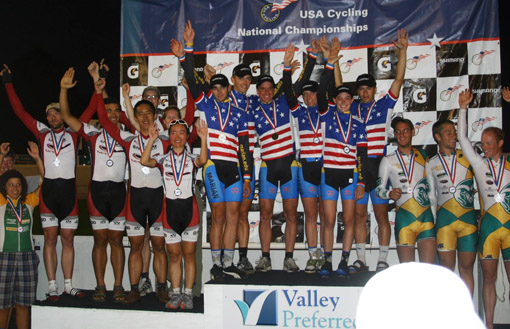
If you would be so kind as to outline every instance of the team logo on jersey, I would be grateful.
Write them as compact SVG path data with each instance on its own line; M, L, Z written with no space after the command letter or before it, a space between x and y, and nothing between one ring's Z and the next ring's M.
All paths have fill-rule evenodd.
M489 117L484 117L480 118L474 122L473 122L472 126L472 130L476 132L476 131L480 131L482 130L484 125L489 122L497 119L497 117L493 116Z
M262 7L260 11L260 17L266 22L270 23L276 21L280 16L280 12L293 2L297 2L297 0L274 0L267 4Z
M456 190L454 196L455 200L464 208L473 208L473 203L474 199L472 191L473 180L471 179L466 179L461 182L456 186Z
M362 57L357 57L359 58L355 58L347 60L347 61L340 64L340 69L342 73L348 73L353 65L363 59Z
M420 121L415 123L414 128L414 136L415 136L419 133L419 129L424 127L425 126L426 126L433 122L431 120L427 120L425 121Z
M501 202L500 203L506 212L510 214L510 184L507 184L504 188L500 190L500 193L503 197L503 201Z
M430 54L421 54L411 58L406 61L406 67L411 70L415 69L420 61L430 56Z
M477 54L473 55L471 59L473 64L477 65L481 65L482 62L485 57L495 52L495 50L482 50Z
M454 86L442 91L440 94L440 99L445 102L449 101L453 93L454 93L462 87L464 86L461 84L458 85Z
M428 199L428 194L430 190L430 186L429 186L426 178L422 178L416 185L414 189L413 190L413 197L421 207L428 207L430 204L429 197Z
M156 67L152 69L151 74L155 79L160 78L164 70L165 70L174 65L169 63L167 64L163 64Z

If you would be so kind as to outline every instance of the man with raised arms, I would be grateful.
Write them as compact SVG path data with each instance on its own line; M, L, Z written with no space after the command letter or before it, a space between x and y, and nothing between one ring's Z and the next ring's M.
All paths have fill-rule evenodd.
M388 121L391 117L393 108L400 94L400 90L404 81L408 43L409 35L402 29L397 32L397 41L392 41L399 51L398 60L395 72L395 78L387 94L379 100L374 100L377 90L375 77L366 73L357 77L356 84L360 102L354 102L351 107L351 113L363 121L366 126L367 142L367 175L366 179L367 185L364 197L356 202L355 233L357 259L350 268L351 272L361 272L369 270L366 264L365 248L367 236L366 224L368 199L371 199L378 227L379 255L376 271L380 271L388 267L387 258L391 233L388 217L388 200L380 199L375 192L378 170L381 159L386 153L386 144ZM341 72L337 64L335 70L336 86L342 85Z
M59 300L56 278L57 259L56 248L57 240L60 226L60 231L62 246L62 255L61 260L64 277L64 293L79 297L86 296L81 290L72 287L72 277L74 265L74 234L78 226L78 208L75 177L78 134L66 129L60 114L60 107L58 103L49 104L46 108L46 116L49 127L33 118L24 108L15 91L11 82L12 74L6 64L0 72L12 107L15 113L29 130L34 134L40 146L45 170L43 184L40 191L40 209L42 225L44 232L44 260L48 282L48 299L54 301ZM93 109L90 105L79 119L84 122L88 122L94 113Z
M409 120L397 116L391 123L398 146L396 151L383 157L380 164L376 191L378 198L395 200L396 205L395 228L395 236L398 256L401 263L415 261L415 245L417 244L420 262L434 263L436 254L435 227L428 194L430 190L425 171L426 154L424 150L419 150L412 147L412 137L414 133L414 124ZM391 184L391 189L387 186Z
M483 297L486 327L493 329L493 324L496 301L496 290L495 285L497 278L498 264L501 251L507 276L510 277L510 158L502 153L504 141L504 133L500 128L492 127L486 128L482 133L481 139L483 156L477 154L467 136L467 108L474 98L470 90L466 89L459 94L459 102L460 108L458 126L458 140L465 155L471 164L482 200L482 217L479 226L479 238L478 242L479 256L483 274Z
M454 124L449 120L441 120L434 123L432 128L434 138L439 148L437 155L429 159L426 164L426 174L430 187L430 195L431 207L436 219L436 235L440 264L454 271L457 255L459 262L459 273L473 295L474 284L473 267L476 256L478 229L473 204L473 174L471 166L461 150L456 150L457 136Z
M73 82L74 71L71 67L64 75L61 81L60 101L62 118L68 126L88 143L92 161L92 176L89 187L88 200L87 204L93 230L94 242L92 257L97 284L93 297L93 301L102 302L106 301L106 288L104 279L107 261L107 247L110 243L111 253L111 259L114 275L114 301L118 303L126 303L126 297L122 284L125 256L122 240L125 228L125 214L126 190L124 182L126 163L126 156L122 147L103 129L99 129L81 121L70 113L67 94L69 89L75 86L77 82ZM115 126L119 122L121 109L118 102L110 98L104 100L108 118ZM98 66L95 62L90 65L94 73L95 87L102 92L104 81L99 81ZM97 97L103 97L102 94L94 94L94 108L97 104Z
M209 128L208 132L209 160L205 165L203 171L207 194L212 213L212 222L209 236L213 265L210 272L212 280L221 280L225 276L238 279L246 277L246 273L233 265L233 258L236 239L240 205L243 198L249 197L253 168L253 158L249 150L249 140L247 114L241 109L232 105L228 98L228 80L222 73L212 76L210 82L211 89L206 95L201 89L194 76L193 45L195 33L189 20L184 31L185 50L180 42L172 38L171 46L172 52L180 59L189 89L200 112L201 119L205 120Z

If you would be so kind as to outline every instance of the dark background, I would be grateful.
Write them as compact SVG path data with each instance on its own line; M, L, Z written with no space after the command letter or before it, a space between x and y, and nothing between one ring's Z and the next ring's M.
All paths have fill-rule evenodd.
M0 0L0 64L5 63L10 67L14 75L13 82L17 92L25 107L38 121L46 122L44 107L51 102L58 102L60 79L67 68L73 66L76 71L75 77L79 84L70 91L70 102L72 113L79 116L86 106L93 92L93 85L87 71L88 64L93 60L99 61L103 56L110 67L107 90L114 98L119 96L120 62L120 0L53 1L43 0L36 1L12 0ZM5 92L2 86L0 90L0 142L8 141L12 143L14 151L19 154L26 153L26 142L35 138L13 113ZM510 85L510 77L508 56L510 55L510 20L506 17L501 18L508 10L507 0L499 0L502 71L502 84L506 86ZM510 104L503 102L503 129L508 132L510 127L509 116ZM506 133L505 152L510 151L510 133Z

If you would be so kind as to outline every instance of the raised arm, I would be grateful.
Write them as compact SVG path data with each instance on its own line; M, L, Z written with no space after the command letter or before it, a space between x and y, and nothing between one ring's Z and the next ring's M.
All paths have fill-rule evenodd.
M473 99L473 95L469 89L466 89L459 94L459 103L460 107L458 119L457 130L457 138L460 145L466 157L473 167L475 167L479 161L483 161L483 159L474 149L467 135L467 106L471 103Z
M134 109L133 108L130 97L130 86L127 82L122 85L122 93L127 114L129 121L130 122L132 127L138 131L140 130L140 128L139 124L135 119Z
M318 54L320 50L320 45L319 40L315 39L311 43L312 48L308 55L307 59L305 61L302 72L296 81L293 86L293 90L296 95L300 95L302 86L306 81L310 80L310 78L314 68Z
M150 156L152 149L152 147L155 141L159 136L159 130L156 123L149 130L149 139L147 144L142 154L140 162L143 166L151 167L152 168L157 166L157 161Z
M73 82L74 78L74 69L71 67L66 71L61 80L60 85L61 86L60 93L59 101L60 105L60 113L62 118L65 122L74 132L78 132L82 126L82 122L70 113L68 98L68 90L74 87L77 83L77 81Z
M197 131L198 137L200 137L201 142L201 146L200 155L195 161L195 165L198 167L201 167L206 164L206 163L208 159L208 154L207 141L208 129L207 124L205 120L198 120L195 126L195 130Z
M390 88L391 94L397 98L399 97L401 87L404 81L405 72L406 68L407 55L408 41L408 33L406 33L405 29L399 29L398 32L398 36L397 41L392 41L395 46L399 49L399 54L395 78Z
M9 142L5 142L0 144L0 164L1 164L4 158L8 153L10 150L10 144Z
M289 43L286 49L284 56L284 60L283 83L283 90L286 100L291 111L293 111L297 109L299 105L298 100L293 90L292 85L291 74L292 76L291 64L294 56L295 48L293 44Z
M510 102L510 87L503 87L502 90L502 95L503 99L507 102Z
M28 146L27 151L29 155L33 158L36 164L38 170L40 174L39 185L38 189L35 192L37 193L39 188L41 184L45 173L42 159L41 159L38 145L34 142L30 141L28 141Z
M201 96L202 92L196 80L194 69L194 63L193 46L195 33L189 20L186 24L183 35L185 43L185 49L182 44L182 43L174 39L171 40L171 49L174 54L178 57L182 67L184 71L184 75L190 92L192 96L195 101Z

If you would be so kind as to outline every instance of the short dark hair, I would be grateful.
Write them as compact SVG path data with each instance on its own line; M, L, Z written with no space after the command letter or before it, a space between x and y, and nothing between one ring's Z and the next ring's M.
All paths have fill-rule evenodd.
M414 130L414 125L411 120L403 118L403 117L398 116L394 118L391 123L391 128L395 129L397 124L401 122L403 122L407 124L411 130Z
M446 119L442 119L435 122L432 127L433 137L436 143L438 142L435 136L436 134L440 135L444 125L449 124L454 125L454 123L450 120Z
M119 106L120 108L121 106L120 102L115 98L113 97L109 97L104 99L104 103L105 105L110 104L115 104Z
M482 133L491 132L493 133L498 143L500 140L504 140L505 136L504 132L501 128L495 127L489 127L485 129L484 129Z
M21 181L22 185L22 190L20 198L20 201L25 201L27 194L28 189L28 185L26 180L24 176L18 171L14 169L12 169L7 171L2 175L0 177L0 192L3 196L7 198L6 185L9 179L13 178L17 178Z
M149 101L145 100L139 100L134 107L134 112L136 116L136 111L139 106L144 105L148 105L153 113L154 115L156 112L154 105Z
M181 114L180 109L176 106L172 106L174 105L170 106L164 110L163 114L163 118L165 118L167 113L167 112L172 110L177 111L178 115L178 118L181 119Z

